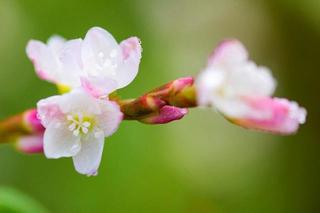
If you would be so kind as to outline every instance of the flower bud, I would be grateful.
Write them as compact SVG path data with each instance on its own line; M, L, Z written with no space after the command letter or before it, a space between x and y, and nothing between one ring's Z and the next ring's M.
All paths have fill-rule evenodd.
M29 154L38 153L42 153L43 151L43 134L37 134L39 135L35 135L23 136L18 139L15 145L17 150L18 150L21 152Z
M168 123L173 121L178 120L184 117L188 112L189 111L185 108L180 108L166 105L160 109L158 113L154 114L140 120L139 121L144 123L151 124L163 124Z

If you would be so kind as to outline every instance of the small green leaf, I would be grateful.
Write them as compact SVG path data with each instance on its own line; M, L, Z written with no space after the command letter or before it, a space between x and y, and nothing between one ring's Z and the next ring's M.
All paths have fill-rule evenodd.
M11 188L5 187L0 187L0 212L3 213L48 213L48 211L40 204L32 198L18 191Z

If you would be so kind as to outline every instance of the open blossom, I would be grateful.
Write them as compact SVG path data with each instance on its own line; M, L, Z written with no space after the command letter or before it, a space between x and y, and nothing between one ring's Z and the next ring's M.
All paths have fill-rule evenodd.
M44 133L43 146L44 152L47 158L73 157L74 167L79 173L89 175L95 175L100 164L105 138L113 134L117 129L121 121L123 116L118 105L114 102L107 100L98 99L93 97L82 89L75 89L63 95L50 97L39 101L37 106L38 114L43 126L46 128Z
M87 33L84 39L75 39L66 41L60 37L55 36L50 38L47 45L39 41L31 40L28 44L26 50L28 56L34 64L36 71L40 78L56 84L59 86L72 89L81 86L93 95L97 97L104 96L117 89L125 87L134 80L138 72L141 56L142 49L138 38L132 37L125 40L118 44L111 34L99 27L93 27Z
M197 94L198 104L204 106L213 106L229 120L237 124L247 128L251 128L283 134L290 134L296 132L300 124L305 123L306 111L304 108L299 107L297 103L289 101L285 99L275 98L271 97L276 87L276 83L269 69L261 66L257 66L254 62L249 60L247 51L243 45L237 40L227 40L220 44L209 59L207 67L198 77L196 81Z

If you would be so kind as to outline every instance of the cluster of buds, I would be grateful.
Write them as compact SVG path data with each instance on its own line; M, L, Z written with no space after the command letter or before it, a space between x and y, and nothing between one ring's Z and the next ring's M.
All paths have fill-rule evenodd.
M37 103L37 108L29 110L0 122L0 142L14 141L18 150L27 153L34 153L43 152L47 158L72 157L75 168L78 172L89 176L97 174L102 155L105 138L110 136L117 130L121 120L134 120L147 124L164 124L183 118L188 112L188 108L199 107L210 107L221 113L228 120L235 124L246 128L259 130L277 134L292 134L296 132L300 124L305 123L306 111L296 103L283 99L271 97L275 89L276 84L269 69L257 65L249 59L247 51L243 45L237 40L227 40L221 43L209 58L207 66L196 78L187 77L174 80L135 99L123 100L115 94L117 90L125 87L132 82L138 73L142 50L139 39L134 37L125 40L118 44L111 34L99 27L93 27L87 33L84 39L77 39L67 40L57 36L51 37L47 43L31 40L26 47L28 58L33 62L37 75L42 79L56 84L61 94L43 99Z

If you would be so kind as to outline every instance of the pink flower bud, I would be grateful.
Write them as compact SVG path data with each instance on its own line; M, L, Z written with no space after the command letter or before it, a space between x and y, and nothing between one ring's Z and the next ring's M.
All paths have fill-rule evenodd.
M24 116L24 122L27 128L33 133L43 133L44 131L45 130L37 116L37 110L35 109L31 109L27 111L26 111L23 116Z
M16 141L16 146L17 150L21 151L21 152L29 154L38 153L42 153L43 151L43 134L39 134L37 135L23 136L19 138L17 142Z
M183 77L185 78L180 78L176 80L173 81L172 84L176 90L180 90L188 86L192 86L194 82L194 79L191 77Z
M181 108L165 105L167 106L162 107L159 112L158 114L149 116L148 117L141 120L140 121L144 123L151 124L163 124L168 123L173 121L178 120L184 117L188 112L189 111L185 108Z

